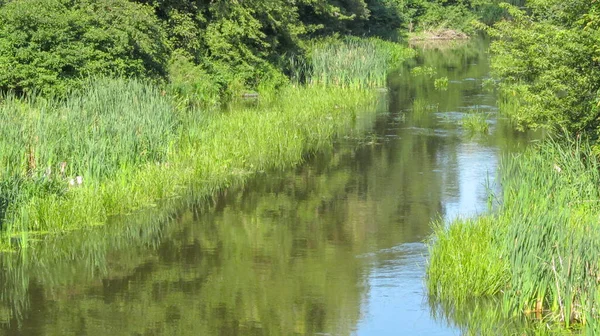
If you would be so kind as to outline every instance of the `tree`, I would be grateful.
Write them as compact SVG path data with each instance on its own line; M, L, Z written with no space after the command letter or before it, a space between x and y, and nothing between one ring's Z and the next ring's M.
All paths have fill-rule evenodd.
M169 45L164 31L160 23L155 17L151 8L124 0L21 0L11 1L0 7L0 90L28 91L37 90L47 93L63 94L80 83L81 78L100 75L150 78L156 79L165 77L169 53Z

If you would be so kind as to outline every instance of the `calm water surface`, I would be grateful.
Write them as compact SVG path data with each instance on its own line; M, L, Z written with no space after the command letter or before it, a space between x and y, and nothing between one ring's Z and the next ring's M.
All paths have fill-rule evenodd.
M495 95L482 89L483 80L489 75L485 41L476 41L460 47L422 50L419 57L391 79L383 113L374 122L371 135L360 139L345 139L332 151L320 154L294 171L260 176L242 188L230 190L207 206L191 203L169 212L158 209L126 218L102 228L75 232L64 237L50 237L23 252L1 256L0 334L21 335L456 335L462 332L450 322L433 318L426 296L423 281L427 252L425 244L432 220L474 215L487 210L488 188L495 191L494 178L501 157L526 145L527 138L496 117ZM485 113L491 126L489 135L472 135L461 127L461 118L472 112ZM411 75L410 67L431 66L438 72L435 76ZM449 77L447 91L435 90L434 78Z

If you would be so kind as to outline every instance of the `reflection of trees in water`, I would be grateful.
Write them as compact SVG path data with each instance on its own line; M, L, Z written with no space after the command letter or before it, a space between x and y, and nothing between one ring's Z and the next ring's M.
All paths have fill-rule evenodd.
M70 330L92 335L105 334L112 329L121 333L210 334L245 335L270 333L275 335L308 334L327 331L337 334L350 334L359 317L361 297L364 287L362 264L354 258L354 243L361 244L344 225L348 222L337 209L336 199L342 199L349 176L344 169L329 166L322 176L307 167L296 175L292 173L273 184L266 179L246 187L243 193L230 192L220 210L191 208L179 213L154 213L96 230L81 231L69 236L41 243L27 255L3 256L2 264L9 267L0 273L4 284L2 316L5 330L16 330L21 326L33 332L51 335Z
M342 149L335 154L322 157L295 172L255 180L238 192L232 192L214 201L212 210L193 207L174 213L156 211L96 230L87 230L57 239L49 239L19 256L4 256L3 264L14 268L0 273L5 285L3 299L5 310L3 322L12 321L4 330L15 330L22 326L43 334L61 334L67 329L92 335L105 333L112 328L122 333L265 334L309 334L324 332L342 335L350 335L359 318L366 288L367 263L359 256L373 246L385 247L422 236L428 232L428 218L440 209L438 192L414 183L432 178L427 174L416 182L413 177L434 158L433 154L416 157L411 161L395 158L401 152L408 158L414 155L414 148L429 148L427 143L398 143L394 146L366 146L357 151Z

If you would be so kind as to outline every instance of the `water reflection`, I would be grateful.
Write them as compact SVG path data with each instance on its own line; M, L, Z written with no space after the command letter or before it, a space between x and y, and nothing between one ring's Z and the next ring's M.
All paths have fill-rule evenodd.
M430 233L430 221L435 218L470 215L486 209L486 180L492 185L499 158L527 140L501 120L496 122L494 94L482 91L481 84L488 72L485 41L475 41L458 49L427 49L392 81L388 99L389 111L372 122L373 134L365 139L347 139L333 151L319 154L298 170L258 177L241 188L233 188L211 202L192 203L133 215L98 229L79 231L64 237L50 237L15 255L1 255L0 329L4 334L49 335L308 335L456 334L461 331L431 317L429 306L424 298L423 279L426 250L422 242ZM473 110L486 110L492 125L489 135L469 136L459 124L462 117ZM436 76L412 76L409 68L419 65L437 68ZM434 78L448 76L450 84L445 92L434 89Z

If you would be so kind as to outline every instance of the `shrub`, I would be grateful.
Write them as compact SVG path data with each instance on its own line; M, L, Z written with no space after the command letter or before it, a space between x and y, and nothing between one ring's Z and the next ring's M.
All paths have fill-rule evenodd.
M597 130L600 124L598 119L600 83L597 79L600 74L600 68L597 61L597 45L600 38L600 31L595 25L596 21L583 15L587 9L577 14L552 10L545 13L541 8L533 7L533 16L528 15L514 7L508 7L513 20L500 22L491 32L497 39L492 45L492 67L495 75L503 80L500 86L504 111L508 113L522 126L534 127L564 127L571 131ZM572 21L575 16L580 19Z
M4 91L11 90L25 92L37 90L47 93L64 94L73 86L79 86L82 78L99 75L133 77L160 78L165 76L169 49L166 36L159 22L154 16L151 7L122 0L84 0L80 1L58 0L20 0L8 2L0 8L0 90Z

